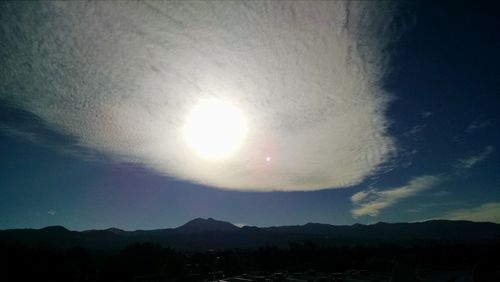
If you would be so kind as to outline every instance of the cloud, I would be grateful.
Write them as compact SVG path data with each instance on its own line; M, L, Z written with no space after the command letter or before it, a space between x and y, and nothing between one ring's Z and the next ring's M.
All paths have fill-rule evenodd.
M479 119L473 122L466 128L465 132L467 133L471 133L483 128L484 128L490 125L490 121L484 120L479 120Z
M361 191L356 193L352 196L351 197L351 201L355 203L357 203L361 201L366 198L366 197L370 195L370 192L368 191Z
M426 124L419 124L412 127L412 128L402 133L402 137L409 137L414 136L421 132L426 126Z
M55 210L49 210L48 212L47 210L47 214L53 216L57 213L56 212Z
M475 154L464 158L458 159L456 164L454 166L458 169L469 169L475 166L479 163L487 158L494 150L494 146L489 146L485 147L481 152Z
M437 208L456 206L462 206L463 204L462 202L454 201L441 201L437 202L426 202L420 203L411 208L407 209L406 208L406 212L413 213L419 213L425 210ZM437 191L439 192L431 193L427 193L426 196L435 197L440 197L449 196L449 192L442 191L445 192L446 193L440 193L441 191Z
M393 17L394 3L351 2L337 1L313 2L122 2L89 2L21 2L1 3L0 57L2 61L0 99L34 115L55 132L71 137L76 146L98 151L116 160L141 164L167 176L221 188L260 191L283 190L311 190L352 186L373 174L390 159L395 150L393 138L386 133L387 122L384 113L391 97L380 88L389 62L385 49L398 27ZM239 150L230 158L215 162L199 159L182 138L181 133L189 112L201 99L213 98L229 102L243 112L248 122L248 133ZM273 162L264 161L269 155Z
M421 115L422 118L425 119L431 116L432 114L432 112L428 111L424 111L426 112L422 112Z
M91 161L110 161L107 159L96 151L75 142L73 138L51 130L36 116L26 111L10 106L1 99L0 100L0 134L8 137L31 142L49 148L57 148L58 152L68 155Z
M478 133L483 129L492 125L493 124L491 120L486 119L484 116L481 116L477 118L467 126L463 133L457 135L457 136L453 137L453 142L462 142L465 137L469 134L474 134Z
M450 180L459 175L465 170L473 167L488 157L494 150L494 146L487 146L483 151L458 160L451 172L438 175L427 175L415 177L404 186L395 188L391 188L381 191L371 188L356 193L351 196L351 202L355 205L351 212L355 218L362 216L377 216L381 210L385 209L395 204L401 200L418 194L435 186L439 183L445 180ZM451 192L445 191L438 191L428 195L435 197L440 197L448 195ZM427 205L421 205L416 208L406 210L413 213L419 212Z
M454 210L445 215L445 218L449 219L458 220L465 220L481 222L489 222L500 223L500 202L490 202L477 207L465 209L460 209Z
M404 199L415 195L421 192L429 189L437 185L442 180L442 176L434 175L425 175L423 176L415 177L405 185L400 187L392 188L382 191L371 189L354 194L351 198L351 200L356 207L351 212L354 217L369 216L377 216L380 212L380 211L389 207Z

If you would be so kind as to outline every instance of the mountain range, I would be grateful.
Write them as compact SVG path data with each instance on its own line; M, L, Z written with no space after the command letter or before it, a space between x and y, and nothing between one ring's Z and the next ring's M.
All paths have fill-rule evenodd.
M303 225L270 227L236 226L231 223L210 218L206 219L196 218L179 227L163 229L127 231L116 228L101 230L71 231L61 226L52 226L39 229L12 229L0 231L0 243L18 243L28 245L42 245L57 248L83 247L93 249L118 249L135 242L145 242L156 243L166 247L184 250L215 250L235 248L256 248L264 246L271 246L286 247L292 244L314 244L324 246L366 246L380 244L434 244L475 243L479 244L500 241L500 224L463 221L435 220L423 222L409 223L378 223L369 225L357 224L346 226L312 223Z

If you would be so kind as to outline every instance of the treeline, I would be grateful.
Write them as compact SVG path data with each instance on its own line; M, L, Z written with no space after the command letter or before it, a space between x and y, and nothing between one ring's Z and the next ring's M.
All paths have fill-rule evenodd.
M424 246L381 245L374 247L363 247L359 246L330 248L322 247L309 242L291 244L287 249L270 246L252 250L237 250L193 252L183 252L149 243L135 243L119 251L97 251L80 248L62 249L49 248L41 244L35 247L29 247L17 244L0 244L0 280L5 281L199 281L219 278L223 275L227 277L248 273L297 272L311 271L332 272L341 272L351 269L391 272L395 266L403 264L415 268L422 268L433 270L454 269L471 271L478 264L491 266L493 270L500 265L500 244L463 244L451 245L431 244Z

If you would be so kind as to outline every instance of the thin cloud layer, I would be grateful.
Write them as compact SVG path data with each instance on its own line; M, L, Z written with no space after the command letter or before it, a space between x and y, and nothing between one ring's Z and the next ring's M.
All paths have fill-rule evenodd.
M279 190L310 190L351 186L359 183L388 160L395 146L391 137L387 135L384 114L389 98L379 85L387 67L387 58L383 52L391 35L392 3L326 1L322 2L103 2L77 2L1 3L0 57L2 61L0 99L40 118L52 129L77 140L77 145L96 150L121 161L139 163L167 176L221 188L262 191ZM242 146L231 158L216 162L198 158L182 138L182 130L189 112L199 101L208 98L229 102L240 110L247 119L248 131Z
M490 145L486 147L483 151L467 157L458 159L451 172L435 175L426 175L415 177L402 187L392 188L382 191L374 189L369 189L355 193L351 197L351 202L355 205L351 212L353 217L370 216L378 216L381 210L385 209L397 203L401 200L418 194L431 188L444 181L448 181L470 169L486 159L494 151L494 147ZM437 196L445 195L449 192L444 191L440 191L433 195ZM418 209L410 209L409 212L416 212L421 211Z
M458 209L450 212L444 217L453 220L467 220L481 222L491 222L500 223L500 202L490 202L477 207L465 209Z
M458 159L457 164L454 166L458 169L468 169L472 168L487 158L494 151L494 147L490 145L491 146L484 147L486 148L482 151L478 153L464 158Z
M416 177L403 186L389 189L388 190L380 191L373 189L356 193L351 198L351 200L356 207L351 212L354 217L369 216L377 216L381 210L385 209L395 204L404 199L415 195L431 188L438 184L442 180L440 176L434 175L426 175L422 176Z

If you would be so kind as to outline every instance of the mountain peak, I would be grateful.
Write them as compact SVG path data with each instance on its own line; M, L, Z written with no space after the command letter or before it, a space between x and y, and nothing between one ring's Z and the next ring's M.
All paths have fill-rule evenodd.
M239 229L238 227L229 222L216 220L212 218L202 219L204 218L197 218L190 221L183 225L176 228L176 230L189 233L205 232L210 231L234 231Z
M113 227L109 228L104 230L117 235L122 235L127 233L128 232L121 229Z
M62 226L56 225L54 226L49 226L39 229L46 232L68 232L69 230Z

